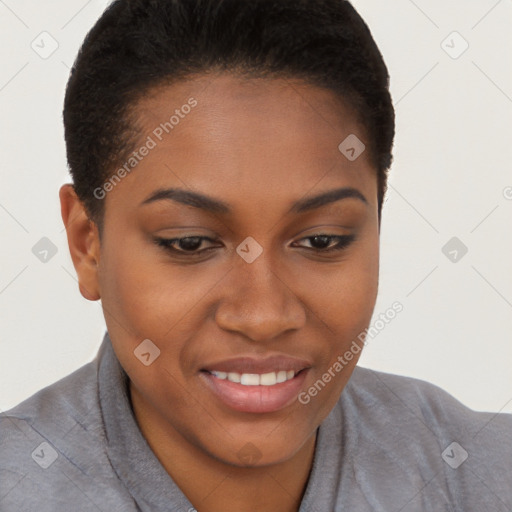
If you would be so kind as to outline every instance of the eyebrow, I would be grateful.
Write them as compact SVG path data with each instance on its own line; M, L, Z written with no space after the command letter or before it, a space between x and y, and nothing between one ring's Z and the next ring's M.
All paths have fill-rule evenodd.
M232 209L229 204L222 201L203 194L182 189L176 188L171 188L167 189L159 189L154 192L140 204L141 206L163 200L171 200L186 205L198 208L212 213L227 214L231 213ZM303 198L295 202L290 209L288 213L301 213L313 210L340 200L350 198L355 198L368 205L368 202L364 195L357 189L350 187L344 187L317 194L319 195Z

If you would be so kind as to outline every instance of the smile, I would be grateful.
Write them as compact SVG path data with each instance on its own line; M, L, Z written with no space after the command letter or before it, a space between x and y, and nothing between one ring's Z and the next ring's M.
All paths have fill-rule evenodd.
M287 371L283 370L279 371L272 371L264 374L250 373L224 372L216 370L209 372L218 379L227 380L234 383L238 383L245 386L273 386L277 384L285 382L294 378L296 374L296 372L292 370Z
M226 372L211 370L199 372L199 377L212 397L225 407L233 411L249 413L270 413L279 411L293 404L297 399L298 395L303 389L306 376L309 371L309 367L297 372L293 370L283 370L267 372L262 374L250 373Z

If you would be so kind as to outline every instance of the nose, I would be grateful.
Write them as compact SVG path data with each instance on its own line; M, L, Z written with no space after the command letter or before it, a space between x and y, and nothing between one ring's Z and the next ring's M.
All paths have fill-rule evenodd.
M225 330L242 334L253 341L263 342L272 340L286 332L299 329L304 326L306 319L306 312L303 304L287 282L270 267L265 257L261 257L249 264L242 260L236 262L224 285L224 291L215 313L216 322L219 327Z

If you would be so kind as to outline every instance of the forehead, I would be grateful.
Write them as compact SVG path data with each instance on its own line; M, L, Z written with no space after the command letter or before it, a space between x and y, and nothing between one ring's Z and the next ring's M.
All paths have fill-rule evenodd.
M357 119L357 113L333 92L295 80L259 78L250 79L218 73L155 88L138 103L134 111L139 137L136 147L152 146L106 199L111 203L119 199L122 191L140 202L155 189L177 185L220 195L233 204L245 194L262 203L283 198L286 194L301 197L317 183L322 187L343 185L365 187L369 196L376 181L375 171L371 167L368 152L363 152L357 160L351 162L340 151L339 146L347 137L355 135L368 146L364 129Z
M259 137L258 141L271 143L276 134L285 139L295 139L299 136L310 137L313 131L324 134L328 131L337 132L351 128L365 138L364 128L358 121L358 113L351 104L330 90L309 84L297 79L277 78L250 78L224 73L210 75L202 75L170 85L153 88L136 104L135 115L144 132L149 132L152 128L167 120L191 98L196 99L198 104L193 110L194 115L191 121L184 123L172 133L189 135L192 130L196 135L207 132L239 140L248 134Z

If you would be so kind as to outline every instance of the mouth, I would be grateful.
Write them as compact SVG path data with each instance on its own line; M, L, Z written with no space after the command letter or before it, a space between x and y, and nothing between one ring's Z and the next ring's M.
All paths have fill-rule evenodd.
M293 370L277 370L262 374L254 373L249 373L227 372L213 370L210 373L215 377L221 380L226 380L246 386L273 386L293 379L301 370L298 373Z
M200 370L199 375L209 392L225 406L234 411L260 414L280 411L294 403L303 386L304 381L310 367L297 370L276 370L263 373L244 373L232 371L228 372L219 370Z

